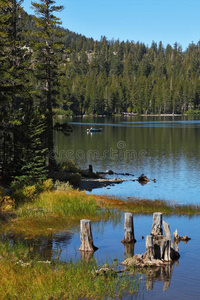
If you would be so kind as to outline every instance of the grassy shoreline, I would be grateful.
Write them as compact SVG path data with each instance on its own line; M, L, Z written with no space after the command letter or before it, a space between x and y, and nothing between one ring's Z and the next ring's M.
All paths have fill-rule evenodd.
M11 231L15 234L30 236L45 236L68 227L79 224L81 219L90 219L94 221L100 220L105 218L112 214L112 209L117 209L121 211L131 212L134 214L152 214L157 211L167 215L186 215L191 216L200 214L200 205L189 204L187 205L182 205L162 200L134 199L130 201L124 201L110 197L93 195L89 195L84 192L70 188L68 191L60 190L47 190L35 195L31 198L30 193L31 188L28 195L32 201L25 201L25 203L21 203L14 207L10 205L11 198L8 200L8 204L4 210L0 212L0 233Z
M88 262L84 261L64 263L52 261L41 261L37 256L33 259L31 255L31 249L19 242L15 244L5 242L0 244L0 267L3 275L0 284L1 295L0 299L92 299L120 299L124 293L131 295L138 292L139 281L137 274L133 271L132 275L125 273L117 276L109 275L98 276L94 275L94 270L100 267L93 261ZM108 197L103 196L89 195L82 191L74 190L68 186L68 190L52 190L48 184L46 184L47 188L41 192L35 194L35 190L32 186L25 190L25 203L18 203L15 207L11 205L13 200L9 198L1 210L0 229L1 235L11 231L13 235L22 236L26 239L33 238L39 236L49 236L53 233L79 224L81 218L88 218L92 221L105 220L109 218L118 211L128 211L138 214L150 214L156 211L162 212L166 214L183 214L191 216L200 214L200 206L190 205L175 205L164 201L154 200L140 200L136 199L131 202L126 202Z

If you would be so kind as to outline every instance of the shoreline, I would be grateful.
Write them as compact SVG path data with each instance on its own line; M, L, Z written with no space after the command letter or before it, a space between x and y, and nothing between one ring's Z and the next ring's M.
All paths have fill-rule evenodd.
M101 178L82 178L79 186L77 186L78 189L82 191L92 191L93 189L102 188L112 185L119 184L124 182L128 180L127 179L113 178L115 179Z
M96 115L97 114L81 115L54 115L54 118L59 118L61 119L66 117L67 118L78 117L82 118L89 117L123 117L140 117L138 116L147 117L173 117L190 116L194 114L188 114L184 113L178 114L146 114L128 113L125 112L123 113L112 115L106 115L102 114Z

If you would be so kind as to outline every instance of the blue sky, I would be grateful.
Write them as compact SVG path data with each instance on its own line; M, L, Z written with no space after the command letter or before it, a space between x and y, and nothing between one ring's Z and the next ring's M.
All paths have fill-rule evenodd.
M63 23L62 26L70 30L98 40L104 35L109 40L113 39L123 41L130 40L142 42L150 46L153 41L157 42L162 41L164 46L168 44L172 45L176 42L182 46L184 51L191 42L197 43L200 39L200 0L113 0L60 0L55 2L58 5L64 5L64 10L58 15ZM30 8L31 4L31 0L24 0L23 7L29 13L34 15L34 11Z

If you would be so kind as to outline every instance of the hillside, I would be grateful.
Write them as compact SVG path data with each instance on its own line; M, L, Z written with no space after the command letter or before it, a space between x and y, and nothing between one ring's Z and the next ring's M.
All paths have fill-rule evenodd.
M63 33L62 41L65 47L65 54L60 57L62 67L65 74L62 79L62 84L57 98L60 108L63 108L74 114L92 113L95 114L110 114L123 112L146 113L184 113L190 109L198 109L200 105L200 44L190 44L184 53L178 44L163 46L162 41L158 44L153 41L150 48L143 43L131 41L121 42L118 40L107 41L106 37L102 37L100 41L95 41L91 38L89 39L82 35L70 31L61 27L57 27L57 31ZM33 16L28 16L24 30L34 29Z

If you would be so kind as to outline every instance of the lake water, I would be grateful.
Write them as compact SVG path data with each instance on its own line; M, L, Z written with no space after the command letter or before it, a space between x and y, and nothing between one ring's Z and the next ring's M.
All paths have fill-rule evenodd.
M79 226L65 232L54 234L49 238L40 237L34 240L19 239L33 249L33 255L36 254L39 260L52 260L65 262L79 260L83 259L87 260L93 257L98 263L99 267L106 263L112 264L117 261L117 268L125 268L118 265L121 262L126 258L137 254L141 254L145 252L145 239L141 238L150 234L153 219L151 215L134 215L134 231L137 242L131 247L125 247L121 242L124 236L124 213L117 211L114 217L106 221L96 222L91 223L94 244L99 249L92 255L86 256L82 256L79 250L80 244L80 237ZM180 242L178 246L180 255L179 261L174 263L170 268L160 268L157 272L153 272L155 276L147 276L144 274L140 274L139 294L131 296L124 295L123 299L164 300L172 299L191 300L195 300L200 299L200 288L199 284L200 280L200 234L199 230L200 216L195 216L190 218L185 216L171 216L163 215L163 220L170 224L171 234L177 229L180 236L187 234L191 239L188 243ZM14 237L10 237L10 241L16 241ZM6 235L4 239L9 238Z
M68 119L73 128L73 133L68 137L64 137L60 134L55 135L56 153L61 161L71 159L83 169L92 163L94 171L104 171L110 169L117 173L129 173L133 176L119 175L114 174L106 177L120 177L128 180L123 183L101 189L95 189L90 193L112 195L125 200L134 197L152 199L161 199L182 204L192 203L200 204L199 172L200 168L200 119L195 119L191 117L155 117L96 117L72 118ZM163 216L164 221L169 222L172 234L176 228L181 236L188 235L192 239L186 244L182 242L179 245L179 252L181 256L178 263L173 265L169 273L162 269L156 278L148 278L143 273L140 288L140 292L138 296L133 295L133 299L200 299L200 289L199 285L200 277L200 235L199 231L200 217L196 216L191 218L184 216ZM123 238L123 213L117 222L92 223L94 243L99 249L95 252L94 256L100 264L116 259L120 262L128 255L124 245L120 242ZM145 241L141 237L149 234L152 223L152 216L139 215L134 217L136 243L134 249L129 249L130 255L145 253ZM52 244L52 250L61 249L59 259L66 261L71 258L81 259L81 255L78 249L80 245L79 227L69 241L61 243L56 238ZM144 173L150 180L146 185L142 185L134 179ZM102 128L102 133L87 134L87 127ZM123 299L131 299L126 295ZM151 180L156 178L156 182Z
M195 120L187 117L139 117L115 118L88 117L84 118L73 118L67 119L73 127L73 133L68 138L59 133L55 135L56 152L60 161L71 159L83 168L88 168L89 163L93 165L94 171L104 171L111 169L117 173L131 173L132 176L113 175L109 177L119 177L128 179L124 183L101 189L94 189L91 193L112 195L123 198L125 200L134 197L153 199L164 199L184 204L189 203L200 204L199 182L200 158L200 119ZM171 216L163 215L163 219L170 224L172 234L177 229L180 236L188 235L191 239L188 243L180 242L179 246L180 260L168 269L161 269L152 277L148 277L144 274L140 274L140 293L132 297L125 295L123 299L165 300L172 299L185 300L200 299L200 216L194 216L190 218L186 216ZM111 263L116 259L121 263L127 256L145 253L145 241L142 237L150 234L152 223L152 215L134 215L134 223L136 243L133 248L127 249L121 242L124 236L124 213L116 211L113 218L103 222L92 222L92 229L94 244L99 249L93 254L100 267L107 262ZM35 241L21 239L25 243L30 243L30 245L41 259L58 260L66 262L70 260L81 260L81 254L78 250L80 246L80 235L79 226L64 232L55 234L49 239L40 236ZM156 183L152 180L144 186L133 180L143 173L150 179L156 179ZM91 127L103 128L102 133L87 134L86 130ZM11 236L9 241L15 241L16 237ZM5 235L3 239L9 238Z
M61 134L55 135L56 152L59 160L63 161L71 158L76 164L82 168L88 168L88 164L92 164L94 171L104 171L110 169L117 173L129 173L135 176L117 176L116 174L108 177L120 177L128 180L121 184L102 189L95 189L91 193L112 195L126 199L129 197L135 197L153 199L161 199L173 201L183 204L189 203L200 204L199 184L198 184L200 165L200 120L181 116L179 117L84 117L69 118L68 120L73 128L73 132L70 137L65 137ZM143 186L133 180L142 174L145 174L151 181ZM102 132L98 133L88 134L86 129L91 127L102 128ZM156 178L156 183L151 180Z

